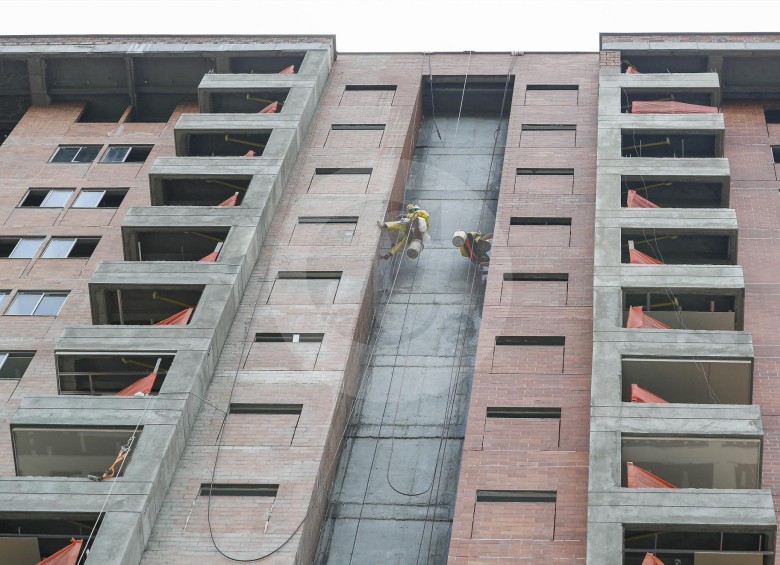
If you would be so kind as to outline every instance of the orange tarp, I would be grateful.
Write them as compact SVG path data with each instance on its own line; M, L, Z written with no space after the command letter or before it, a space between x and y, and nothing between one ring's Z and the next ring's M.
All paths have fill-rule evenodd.
M652 554L651 553L647 553L642 563L642 565L665 565L663 562Z
M636 68L630 65L629 64L626 70L626 74L641 74Z
M630 264L664 264L663 262L652 257L638 250L629 248Z
M245 154L242 156L247 157L254 157L255 155L255 154L254 150L250 150Z
M284 69L277 74L294 74L294 65L290 65L290 66Z
M150 394L158 374L154 372L140 379L118 392L117 395L122 396L132 396L141 393L145 395Z
M219 252L215 251L200 259L198 262L216 262L217 259L219 255Z
M276 101L270 104L269 104L259 111L259 113L276 113L278 106L278 101Z
M218 206L223 207L229 207L236 206L237 202L238 195L238 191L230 197L218 204Z
M643 306L630 306L626 328L641 328L670 329L670 326L667 325L644 313L643 313Z
M627 207L632 208L659 208L659 206L637 194L636 190L629 190L627 198Z
M634 114L649 114L653 113L668 114L707 114L718 113L717 107L673 101L632 101L631 112Z
M627 483L629 488L676 488L674 485L635 465L631 462L627 462Z
M631 384L631 402L640 403L667 403L667 401L662 398L635 384Z
M154 324L155 325L186 325L189 321L192 314L194 308L188 308Z
M47 558L39 562L38 565L76 565L81 549L84 540L76 540L72 538L70 544L61 550Z

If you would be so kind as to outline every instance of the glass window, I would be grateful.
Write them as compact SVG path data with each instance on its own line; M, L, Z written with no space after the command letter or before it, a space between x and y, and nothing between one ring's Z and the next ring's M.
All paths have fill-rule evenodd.
M41 256L43 258L67 258L76 242L76 238L52 238Z
M112 146L108 148L108 149L101 160L101 162L110 163L121 163L125 161L131 150L131 147Z
M44 238L20 238L13 250L8 256L10 258L32 258L35 254L43 241Z
M6 312L7 315L26 315L49 316L56 316L67 298L67 293L45 292L18 292Z
M101 146L59 146L50 160L54 163L71 163L75 162L88 163L93 161L96 157L100 150Z
M2 306L8 296L8 291L0 291L0 306Z
M26 371L36 352L28 351L30 352L0 352L0 379L20 379Z
M33 315L40 316L57 316L68 294L59 294L45 293L39 305Z
M76 199L73 205L74 208L94 208L99 207L101 201L106 193L106 190L82 190Z
M42 297L42 293L19 292L14 298L6 312L7 315L32 315L39 303Z
M70 197L73 193L75 189L30 189L23 199L19 206L22 207L36 207L59 208L64 207Z

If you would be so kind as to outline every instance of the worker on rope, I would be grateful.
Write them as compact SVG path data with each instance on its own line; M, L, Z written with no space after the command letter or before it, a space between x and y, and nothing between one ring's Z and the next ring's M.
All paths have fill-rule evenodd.
M468 258L480 267L487 267L490 261L489 252L492 246L489 240L493 238L493 233L484 234L479 231L464 232L464 230L458 230L453 235L452 242L454 246L459 248L461 255Z
M402 232L403 236L392 246L388 253L382 256L382 259L388 259L406 247L407 239L409 239L409 244L407 250L407 255L411 258L416 258L424 248L423 240L427 235L430 224L430 215L420 207L412 203L408 203L401 214L399 214L399 220L387 222L377 221L378 227L394 231Z

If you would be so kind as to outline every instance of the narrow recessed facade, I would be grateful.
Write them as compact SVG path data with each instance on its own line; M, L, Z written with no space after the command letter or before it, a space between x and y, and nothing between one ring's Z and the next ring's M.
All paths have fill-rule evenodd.
M775 564L776 416L778 179L780 152L780 38L776 35L603 35L595 53L338 53L334 36L0 37L0 396L0 552L11 563L35 565L60 551L89 564L224 563L232 559L292 563L520 563L770 565ZM402 217L409 202L426 210L428 230L417 258L382 224ZM489 268L452 245L457 229L492 234Z

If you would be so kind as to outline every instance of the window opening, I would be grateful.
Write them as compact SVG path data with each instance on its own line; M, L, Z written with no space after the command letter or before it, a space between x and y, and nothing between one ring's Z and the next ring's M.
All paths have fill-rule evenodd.
M544 502L555 503L557 499L557 491L511 490L477 490L476 502Z
M56 316L59 312L67 297L67 293L51 292L19 292L14 298L7 310L5 315L24 315L47 316Z
M73 189L29 189L27 193L19 205L19 207L63 208L68 200L75 190Z
M149 155L153 146L109 146L101 160L102 163L127 163L132 162L137 163L144 162Z
M324 337L324 333L257 333L256 336L255 341L261 343L281 342L296 343L302 343L306 342L313 343L321 343Z
M101 189L93 190L82 190L77 197L72 206L74 208L115 208L119 207L128 191L127 189Z
M94 251L100 239L98 238L52 238L41 256L43 258L89 258Z
M231 403L229 409L229 414L268 414L291 415L301 415L303 404L274 404L252 403Z
M315 168L315 175L345 174L372 174L373 168Z
M4 352L0 351L0 379L20 379L26 371L36 352L31 351L27 352Z
M96 158L102 146L95 146L90 145L86 146L59 146L49 162L56 163L90 163Z
M494 345L519 346L565 346L565 336L496 336Z
M571 225L572 220L571 218L557 217L510 217L510 225Z
M521 281L525 282L538 281L568 281L569 277L568 273L503 273L503 281Z
M200 496L251 496L274 497L277 495L279 485L273 484L237 484L215 483L202 483L199 492Z
M765 119L767 124L780 124L780 108L766 108L764 111Z
M522 131L576 131L576 124L522 124Z
M536 175L551 175L574 176L574 168L517 168L515 173L519 176Z
M43 237L28 238L0 239L0 257L11 258L32 258L36 253L44 239Z
M367 130L380 130L380 131L385 129L385 124L332 124L331 129L334 131L352 131L356 130L360 131Z
M486 414L487 418L541 418L560 419L561 415L561 408L547 407L487 407Z

